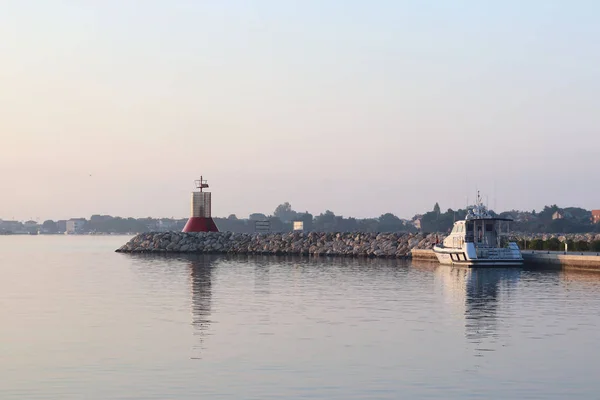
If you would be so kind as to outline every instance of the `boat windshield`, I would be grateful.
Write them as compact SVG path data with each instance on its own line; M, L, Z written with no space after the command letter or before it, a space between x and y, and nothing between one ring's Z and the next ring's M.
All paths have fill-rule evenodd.
M469 221L467 221L465 225L466 226L465 241L468 242L473 242L474 238L473 226L473 222Z

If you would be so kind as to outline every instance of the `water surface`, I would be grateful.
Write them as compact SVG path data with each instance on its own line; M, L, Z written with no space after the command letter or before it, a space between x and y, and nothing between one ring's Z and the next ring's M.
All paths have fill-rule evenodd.
M359 399L433 398L437 399L598 398L600 363L595 351L600 325L600 275L591 273L510 269L468 270L426 263L380 260L192 256L188 257L142 256L113 253L128 237L90 236L0 236L0 399L266 399L270 398Z

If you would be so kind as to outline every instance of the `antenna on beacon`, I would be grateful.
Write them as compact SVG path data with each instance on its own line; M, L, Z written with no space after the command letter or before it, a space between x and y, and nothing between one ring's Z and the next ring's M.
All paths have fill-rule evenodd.
M200 180L194 180L196 188L200 189L200 193L201 191L202 193L204 188L208 188L209 186L206 179L205 181L201 175Z

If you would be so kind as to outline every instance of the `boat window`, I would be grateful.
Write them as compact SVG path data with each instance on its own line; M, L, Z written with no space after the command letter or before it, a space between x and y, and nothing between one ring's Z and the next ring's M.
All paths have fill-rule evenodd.
M493 224L491 223L486 223L486 232L492 232L493 230Z
M472 222L468 222L466 225L466 230L467 232L471 232L472 234L473 230L473 224Z

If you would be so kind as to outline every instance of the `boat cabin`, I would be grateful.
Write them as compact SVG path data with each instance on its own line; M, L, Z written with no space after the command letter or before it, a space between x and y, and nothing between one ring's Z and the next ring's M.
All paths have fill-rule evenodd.
M502 218L474 218L455 222L452 230L450 234L444 241L444 247L461 247L463 243L474 243L477 248L485 247L488 248L500 248L508 246L508 236L510 232L509 225L510 219Z

